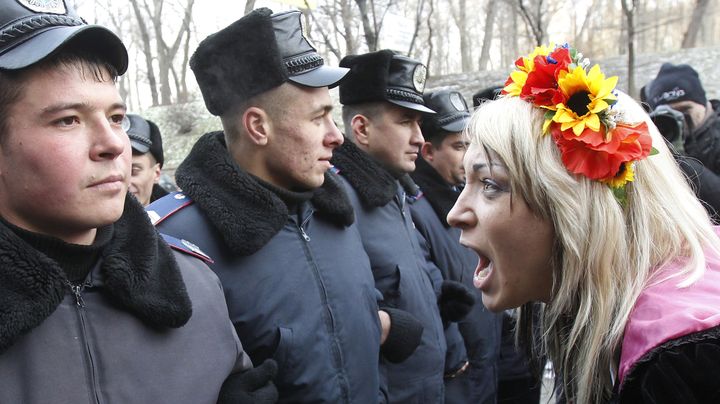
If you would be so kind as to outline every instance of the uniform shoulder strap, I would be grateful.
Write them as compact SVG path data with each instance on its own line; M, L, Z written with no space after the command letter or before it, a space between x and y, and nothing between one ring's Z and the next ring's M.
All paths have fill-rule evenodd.
M153 225L157 226L161 222L182 209L192 204L194 201L182 192L173 192L147 205L145 209Z
M168 245L172 248L195 257L202 260L207 264L212 264L215 262L196 245L184 239L180 239L163 233L160 234Z

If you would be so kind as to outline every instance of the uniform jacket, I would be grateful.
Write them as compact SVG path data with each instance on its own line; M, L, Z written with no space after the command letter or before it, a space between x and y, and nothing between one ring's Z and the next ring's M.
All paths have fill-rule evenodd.
M322 187L315 192L312 199L291 212L277 195L259 184L255 178L239 168L227 151L222 132L214 132L201 137L176 173L178 184L194 202L161 221L158 226L162 232L191 241L215 261L210 266L218 275L225 291L231 319L247 351L256 364L270 357L278 362L279 371L275 381L282 402L370 403L379 401L379 362L380 328L376 293L367 256L362 248L360 236L353 222L352 208L334 177L328 174Z
M707 269L702 278L686 288L676 287L682 278L668 278L669 275L676 274L681 268L679 261L669 265L654 275L648 287L639 295L627 322L620 355L618 377L619 395L615 398L622 403L715 403L720 399L720 310L720 257L707 252Z
M458 353L466 350L471 366L463 377L467 379L469 402L478 403L495 402L498 377L498 359L500 346L501 316L491 313L482 305L481 294L472 284L473 273L478 263L477 254L459 244L460 230L449 226L446 219L447 215L457 199L459 191L450 186L425 160L417 159L415 172L410 175L420 187L422 194L415 198L409 198L412 217L417 229L427 241L431 259L441 271L444 279L458 281L466 284L476 291L476 303L470 313L458 324L462 339L458 342L465 345L460 347L452 347L453 338L446 333L448 337L448 364L458 361Z
M0 224L0 254L3 264L0 269L0 403L216 403L223 381L232 373L251 366L227 317L227 309L217 277L198 260L174 252L161 240L134 198L128 197L123 215L114 225L114 235L98 263L90 272L83 287L73 291L57 263L31 247L5 226Z
M368 155L346 139L343 145L334 152L333 163L339 171L356 212L357 223L365 249L369 255L376 287L383 295L385 304L407 311L418 319L424 326L421 344L407 360L398 364L384 362L383 366L388 378L389 397L391 402L406 403L437 403L443 401L443 374L446 345L435 293L427 272L421 266L422 253L401 185L383 169Z

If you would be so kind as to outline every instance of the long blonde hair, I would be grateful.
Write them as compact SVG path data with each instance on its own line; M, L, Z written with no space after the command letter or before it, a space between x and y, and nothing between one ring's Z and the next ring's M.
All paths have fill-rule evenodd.
M634 181L628 184L626 204L619 203L608 185L569 173L562 162L559 150L550 135L542 135L543 111L516 97L502 98L482 105L475 113L467 130L470 141L496 153L508 169L513 195L522 197L535 214L552 222L555 233L553 297L543 310L541 331L542 349L560 371L567 397L579 403L606 401L610 397L612 386L610 369L617 370L616 357L629 314L638 296L654 271L680 257L688 257L679 283L684 286L698 279L705 270L704 247L720 251L720 242L713 231L711 221L702 205L695 196L658 131L638 104L625 94L620 94L616 109L621 112L623 122L649 122L654 147L660 152L636 163ZM529 327L530 303L521 308L519 337L527 343L533 341L533 327Z

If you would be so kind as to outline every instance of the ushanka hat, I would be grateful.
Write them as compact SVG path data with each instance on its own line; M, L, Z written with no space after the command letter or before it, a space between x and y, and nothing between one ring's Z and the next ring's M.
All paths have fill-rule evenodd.
M68 6L64 0L0 0L0 69L13 70L26 68L52 55L65 46L71 43L76 47L91 54L96 54L115 68L118 74L124 74L128 65L128 57L126 49L121 40L111 31L101 26L88 24L76 14L75 10Z
M451 133L455 133L463 131L467 126L470 120L470 113L466 102L462 94L456 91L448 90L441 90L430 92L424 95L425 105L435 111L435 114L428 114L423 117L421 128L424 136L429 139L442 132Z
M325 66L324 61L303 33L302 16L299 11L291 11L274 14L267 8L261 8L253 11L227 27L209 36L201 42L190 61L190 66L194 73L202 93L207 109L214 115L222 115L231 107L289 81L301 85L311 87L333 87L347 74L347 69Z
M432 109L426 107L423 97L423 93L427 77L427 69L423 64L415 60L395 53L388 49L359 55L350 55L343 58L340 63L340 67L346 67L350 69L350 73L340 84L340 102L344 105L349 105L369 102L386 101L399 106L426 113L435 113Z

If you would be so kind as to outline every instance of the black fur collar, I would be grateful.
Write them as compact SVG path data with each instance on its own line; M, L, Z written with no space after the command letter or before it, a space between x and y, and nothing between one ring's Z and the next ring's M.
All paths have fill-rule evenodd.
M346 179L358 194L361 201L366 207L381 207L390 202L396 194L398 185L396 179L391 175L375 160L365 152L359 149L351 140L346 138L342 146L335 150L331 162L340 170L340 174Z
M411 175L414 180L420 188L435 212L446 227L449 227L447 220L447 216L457 200L459 196L459 192L446 182L434 168L423 159L416 160L416 170Z
M143 209L134 198L128 195L123 215L114 225L114 236L102 253L102 260L99 270L94 270L102 280L104 293L118 304L134 314L148 325L159 328L166 327L179 328L188 321L192 313L192 307L180 272L169 248L159 237ZM31 247L4 225L0 224L0 353L5 351L22 335L36 327L52 314L69 290L63 271L54 261Z
M177 169L176 176L178 184L200 207L203 211L211 213L206 215L212 224L221 234L226 244L234 253L244 256L253 254L269 242L286 223L288 219L288 211L284 202L274 193L259 184L255 178L240 168L228 153L222 131L205 134L199 139L187 157ZM315 192L311 201L318 215L344 227L352 224L354 216L351 204L333 174L326 173L324 185Z

